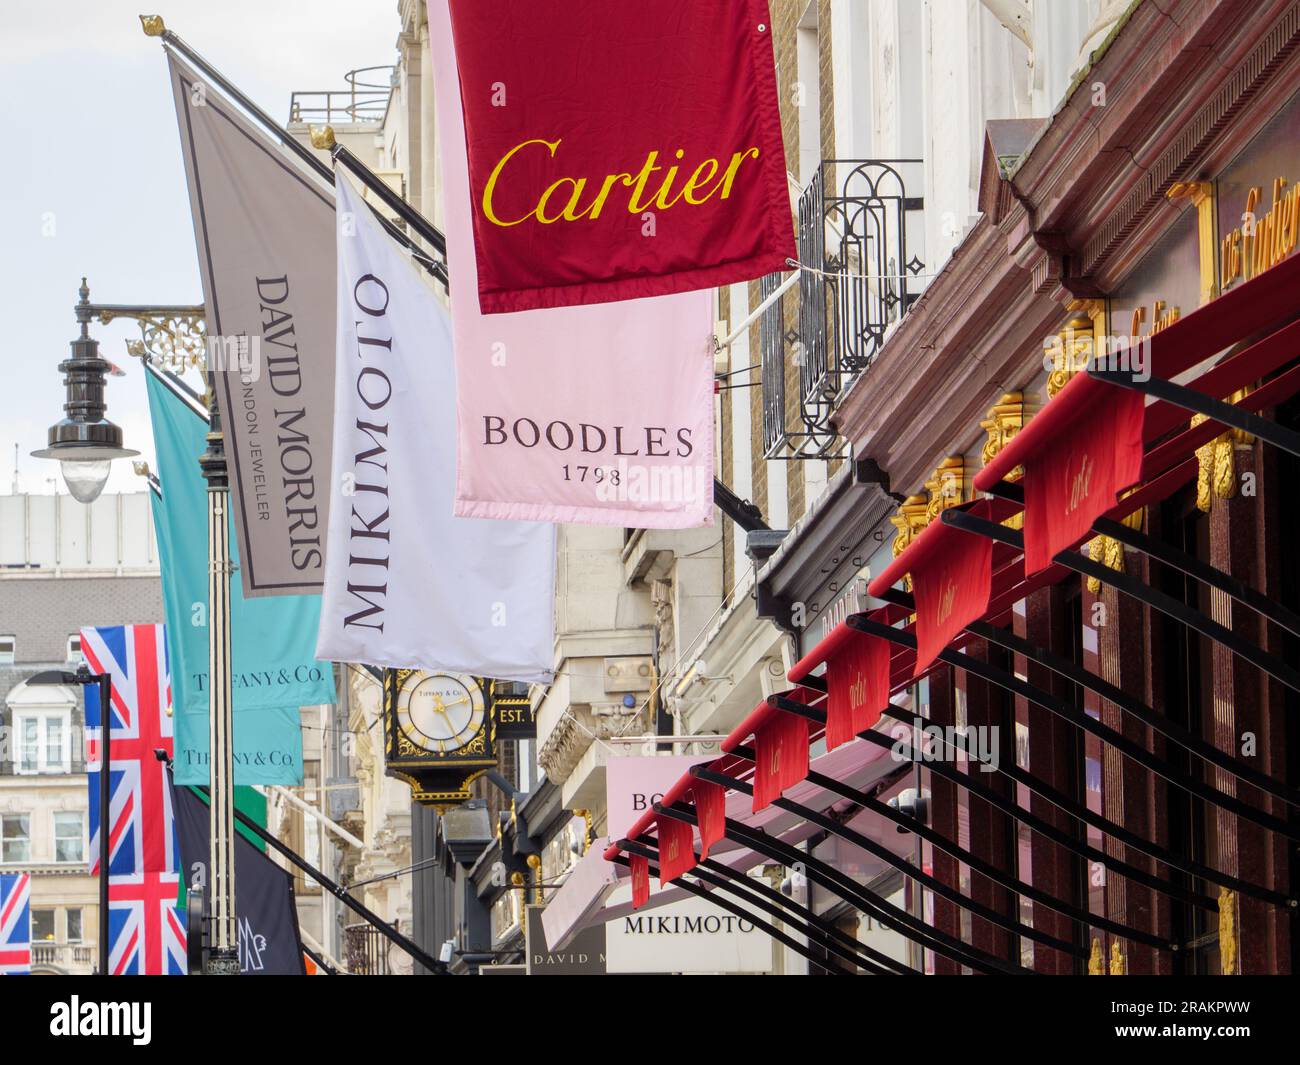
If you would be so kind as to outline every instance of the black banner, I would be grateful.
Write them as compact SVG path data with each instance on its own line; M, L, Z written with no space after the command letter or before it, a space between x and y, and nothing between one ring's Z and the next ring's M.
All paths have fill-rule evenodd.
M245 975L305 975L305 964L294 900L292 876L237 832L235 848L236 911L241 972ZM208 859L210 838L209 809L205 801L189 787L173 786L173 802L183 881L192 888L201 882L206 898L210 883Z

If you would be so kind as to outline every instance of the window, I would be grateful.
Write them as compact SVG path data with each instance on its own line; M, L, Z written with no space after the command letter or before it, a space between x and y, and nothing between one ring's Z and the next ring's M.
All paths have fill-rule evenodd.
M75 908L66 910L67 932L66 938L68 943L80 943L82 939L82 910Z
M81 639L79 633L75 633L68 636L66 661L69 663L81 663L85 661L81 646Z
M68 710L37 713L15 713L16 749L14 755L15 770L21 774L56 773L71 773L71 753L69 740L70 716Z
M55 911L51 909L33 909L31 911L31 934L33 943L42 942L52 942L55 938Z
M13 864L31 862L30 817L25 814L6 814L0 817L0 864Z
M16 637L13 635L0 635L0 664L13 664L15 661L16 649Z
M84 815L78 811L72 812L55 812L54 817L55 857L56 862L78 864L85 861L84 829Z

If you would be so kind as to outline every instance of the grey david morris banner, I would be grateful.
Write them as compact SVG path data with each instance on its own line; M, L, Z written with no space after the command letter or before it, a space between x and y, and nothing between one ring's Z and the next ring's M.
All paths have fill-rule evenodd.
M185 62L169 50L168 55L205 299L211 365L215 360L217 397L224 428L244 593L247 597L319 593L323 582L325 517L328 510L334 350L334 207L332 189L247 119Z

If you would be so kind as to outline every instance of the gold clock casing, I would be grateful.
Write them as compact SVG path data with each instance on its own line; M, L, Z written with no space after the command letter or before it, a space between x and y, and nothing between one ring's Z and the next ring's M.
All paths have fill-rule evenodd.
M388 774L410 783L413 800L440 808L469 800L471 782L498 764L488 711L487 682L471 676L409 669L385 670L384 716Z

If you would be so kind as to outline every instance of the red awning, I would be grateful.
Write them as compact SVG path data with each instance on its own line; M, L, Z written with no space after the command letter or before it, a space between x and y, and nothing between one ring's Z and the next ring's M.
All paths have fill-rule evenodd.
M1020 465L1025 501L1024 541L1027 571L1032 574L1048 566L1053 555L1083 540L1098 517L1112 508L1119 492L1136 482L1160 474L1223 429L1212 422L1194 427L1144 454L1143 447L1189 421L1187 411L1163 401L1146 406L1143 395L1080 372L976 476L973 483L978 491L989 491ZM1149 374L1167 380L1296 315L1300 257L1292 257L1184 317L1149 338ZM1189 385L1193 390L1222 399L1294 359L1300 343L1300 323L1292 322L1224 358ZM1300 381L1294 370L1273 383L1267 395L1293 394ZM1258 409L1262 402L1256 396L1246 409ZM1096 361L1101 364L1105 353L1097 352Z

